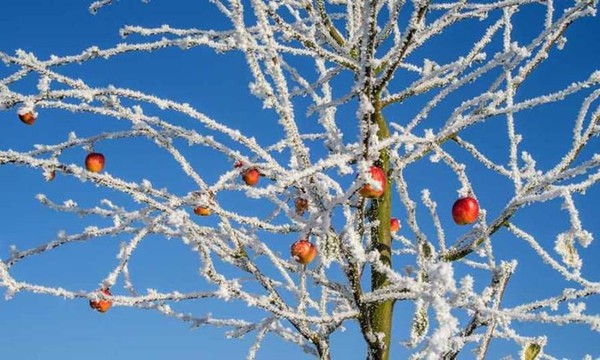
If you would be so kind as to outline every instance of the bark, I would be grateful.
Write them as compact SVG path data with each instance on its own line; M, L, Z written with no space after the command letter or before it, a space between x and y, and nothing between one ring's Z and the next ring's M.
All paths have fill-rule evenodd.
M372 237L374 244L380 255L381 262L385 265L391 267L391 234L390 229L391 195L392 183L388 177L387 185L383 195L378 199L372 201L371 208L368 215L371 220L379 220L379 226L373 230ZM372 305L369 314L372 327L373 335L382 334L381 341L378 346L370 348L369 358L375 360L388 360L390 356L390 344L392 327L393 301L390 300ZM385 287L389 285L389 279L384 273L378 272L373 266L371 269L371 289L374 291ZM379 125L378 138L381 140L389 137L389 131L384 118L381 113L381 109L376 105L376 111L373 117L374 121ZM383 150L379 156L380 166L387 175L389 172L389 157L387 151Z
M314 341L315 345L316 345L320 360L331 360L329 341L326 339L318 339Z

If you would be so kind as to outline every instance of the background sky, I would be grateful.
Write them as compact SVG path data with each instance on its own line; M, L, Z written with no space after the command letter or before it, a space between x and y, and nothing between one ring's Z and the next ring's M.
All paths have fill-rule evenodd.
M254 339L226 340L222 331L209 328L190 330L187 324L152 311L116 307L103 315L90 310L87 302L20 293L9 301L0 300L0 359L197 359L243 359ZM113 84L188 103L208 115L257 138L261 144L272 144L281 132L272 113L263 111L261 103L247 93L247 84L252 80L241 53L220 55L208 49L196 48L185 52L178 49L165 49L150 55L137 53L60 69L66 75L82 78L93 87ZM229 26L209 2L183 0L155 1L148 4L122 0L92 16L85 1L23 0L0 2L0 51L12 54L18 48L33 52L40 58L77 53L94 44L104 49L122 41L118 31L124 24L225 29ZM7 258L10 244L22 249L52 240L60 229L72 233L92 224L101 226L107 220L82 218L49 210L34 199L41 192L58 203L71 198L83 206L95 206L105 196L124 206L132 203L120 194L59 175L47 184L38 170L3 165L0 170L0 258ZM19 264L12 271L17 279L73 289L92 290L114 266L119 242L129 240L121 237L63 247ZM588 18L570 27L564 52L552 51L551 58L524 85L519 95L520 99L561 89L573 81L583 80L600 67L597 52L600 47L600 21ZM131 271L138 289L155 288L165 291L198 289L197 257L177 240L154 237L145 240L132 260ZM82 136L128 127L118 120L44 109L34 126L25 126L17 119L14 110L0 112L0 149L31 149L33 144L63 142L71 130ZM136 182L144 178L184 195L192 184L169 158L145 140L123 140L99 144L97 149L107 156L106 171ZM541 169L551 168L570 145L571 125L585 92L564 102L517 115L517 130L525 136L521 147L535 156ZM566 284L534 256L533 252L521 241L501 230L495 237L497 260L519 258L519 266L507 290L503 304L509 306L555 294ZM581 358L586 352L600 357L599 335L580 325L562 328L526 325L515 326L527 334L546 332L550 338L548 352L562 358ZM414 200L419 198L420 189L429 188L440 210L450 207L460 186L448 168L425 161L406 172ZM561 202L557 200L523 209L514 221L537 237L547 249L552 248L556 234L569 228L566 213L560 209ZM467 50L468 42L489 24L491 19L456 27L413 56L444 62ZM467 170L482 206L494 217L511 197L512 185L474 163ZM505 121L489 121L464 134L494 161L507 162ZM181 148L209 184L214 182L222 172L231 168L231 160L202 148ZM349 324L347 332L332 337L333 359L363 359L364 349L354 326ZM256 318L258 312L229 303L204 301L181 305L179 309L199 315L234 316L242 309L247 318ZM584 196L574 196L585 229L600 235L597 212L600 190L595 186ZM295 347L269 335L259 353L258 359L302 359L306 356ZM543 8L538 5L538 11L524 11L517 15L516 37L530 40L543 20ZM600 245L597 240L582 254L585 276L598 281ZM439 128L454 103L478 90L475 84L432 113L425 127ZM341 108L339 122L349 138L356 130L353 102ZM398 123L416 112L424 99L415 99L386 115ZM296 110L302 132L317 130L315 117L305 117L301 99ZM490 349L490 359L516 354L516 349L496 340ZM395 326L393 358L403 358L397 344L408 337L407 329ZM465 231L452 225L448 210L442 219L448 239L454 239ZM74 148L60 157L67 163L82 163L86 151ZM224 197L223 202L246 212L245 201ZM26 79L15 88L27 92L35 91L35 81ZM424 230L434 238L424 207L419 207ZM195 126L191 120L169 113L168 118L185 126ZM411 307L399 304L394 315L399 318L410 313ZM598 297L588 302L589 313L600 313ZM0 67L1 78L15 69ZM469 161L467 156L455 151L458 160ZM119 281L113 292L124 293ZM581 156L586 160L593 151L587 150ZM398 77L396 86L401 87L405 79ZM598 152L598 139L590 144ZM280 251L287 255L287 244Z

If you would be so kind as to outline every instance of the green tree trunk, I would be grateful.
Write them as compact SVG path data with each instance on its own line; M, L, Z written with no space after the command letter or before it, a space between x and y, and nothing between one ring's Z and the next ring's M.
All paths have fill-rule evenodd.
M372 237L375 248L379 251L381 262L387 266L391 267L391 234L390 230L391 198L392 181L388 178L387 186L384 193L380 198L373 200L368 213L370 220L378 220L380 225L372 230ZM371 306L369 317L374 335L383 334L382 340L383 348L370 349L370 358L374 360L389 360L392 323L393 301L385 301ZM385 287L389 285L389 280L385 274L377 271L372 265L371 270L371 287L372 291ZM376 111L372 118L379 125L378 138L381 140L389 137L389 132L387 125L379 107L375 106ZM389 174L389 158L387 150L381 151L378 165L383 169L386 174Z

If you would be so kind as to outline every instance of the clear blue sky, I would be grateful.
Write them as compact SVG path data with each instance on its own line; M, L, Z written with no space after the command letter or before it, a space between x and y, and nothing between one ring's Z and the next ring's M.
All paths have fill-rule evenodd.
M205 328L190 330L186 324L151 311L117 307L102 315L90 310L87 302L20 293L10 301L0 300L0 359L216 359L243 359L254 338L227 341L220 330ZM169 48L152 54L130 54L108 61L98 60L88 64L66 66L62 71L70 76L83 78L91 85L113 84L188 103L207 114L256 137L261 144L272 144L276 131L273 113L263 113L260 102L248 94L247 85L251 78L241 54L221 55L197 47L189 52ZM117 31L125 24L152 26L168 24L174 27L227 28L218 12L207 2L184 0L154 1L146 5L136 0L122 0L92 16L85 1L20 0L0 2L0 51L12 53L19 48L36 53L40 58L77 53L93 44L105 48L122 41ZM60 229L72 233L98 221L55 212L42 207L33 197L42 192L59 203L71 197L83 206L93 206L100 199L107 196L128 203L123 196L60 175L48 184L37 170L3 165L0 169L0 200L0 258L7 258L10 244L23 249L51 240ZM119 242L129 240L120 237L62 248L15 266L14 274L19 279L72 289L92 290L113 266ZM597 52L600 47L600 22L595 18L582 21L568 30L569 40L563 52L552 51L553 59L542 66L523 88L522 98L557 90L576 80L583 80L600 67ZM176 239L149 238L134 256L131 269L139 289L189 290L198 289L197 257ZM71 130L82 136L121 128L125 125L117 120L43 109L34 127L20 124L13 110L0 113L0 149L30 149L33 144L63 142ZM150 143L139 141L99 144L99 148L107 157L107 171L137 182L144 177L179 194L187 192L191 184L173 162ZM571 135L570 125L582 97L578 96L557 105L520 114L517 127L524 136L523 148L535 155L541 168L548 169L570 145L562 140ZM496 235L498 259L520 258L518 272L506 291L505 306L553 294L565 284L536 258L528 247L504 231ZM549 332L549 352L567 358L579 358L587 352L600 357L599 335L580 325L562 328L525 325L517 328ZM551 249L555 234L569 227L558 200L526 209L514 219ZM451 206L459 185L446 169L425 164L408 173L415 199L422 188L429 188L440 209ZM481 202L493 217L510 197L511 186L475 164L468 171ZM469 133L493 160L507 159L505 121L497 121ZM210 184L217 179L221 171L231 168L231 162L221 155L209 156L207 150L183 149ZM353 324L348 326L348 331L333 338L334 359L363 359L364 348ZM425 54L444 63L446 54L461 50L461 40L474 36L471 28L459 27L427 49ZM252 319L257 314L244 306L207 301L183 305L180 309L202 316L208 312L218 316L234 315L240 311ZM584 227L599 236L600 226L597 216L600 188L590 190L585 198L575 197ZM307 357L297 348L270 335L259 352L259 359L302 359ZM600 246L598 238L582 255L585 263L583 273L593 280L598 280ZM533 34L525 24L540 24L542 12L520 13L521 26L516 27L516 35L529 40ZM491 348L491 359L510 354L516 356L515 349L496 341ZM86 153L79 148L60 157L66 162L80 163ZM447 239L453 239L465 230L452 227L449 212L443 222L448 226ZM349 116L348 131L356 131L352 108L340 112ZM407 337L406 330L397 326L393 341L397 343ZM22 81L19 90L34 92L35 82ZM303 130L316 129L314 116L301 124ZM590 313L600 313L598 298L588 303ZM397 306L396 317L407 314L409 307ZM0 78L15 70L0 66ZM173 117L186 126L194 126L190 120ZM401 115L392 112L387 117L400 122ZM405 104L412 113L420 102ZM440 119L447 107L431 115ZM123 294L120 281L114 292ZM395 360L403 357L397 346ZM422 222L433 239L434 231Z

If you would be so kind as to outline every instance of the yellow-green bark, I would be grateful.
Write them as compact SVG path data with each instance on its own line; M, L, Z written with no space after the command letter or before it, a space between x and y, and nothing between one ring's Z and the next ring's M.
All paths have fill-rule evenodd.
M391 267L391 234L390 229L392 180L388 178L387 185L383 195L380 198L373 200L368 215L370 219L379 221L379 226L373 229L372 237L374 244L380 255L381 262L385 265ZM371 349L371 357L375 360L388 360L390 356L390 345L392 325L393 301L390 300L372 305L370 312L370 317L372 328L374 335L383 334L383 348L377 349ZM377 271L373 266L371 269L371 286L373 291L388 286L389 280L386 275ZM376 105L376 112L373 119L379 125L378 138L381 140L389 137L389 132L380 108ZM378 165L383 169L386 174L389 174L389 156L387 151L383 150L380 154Z

